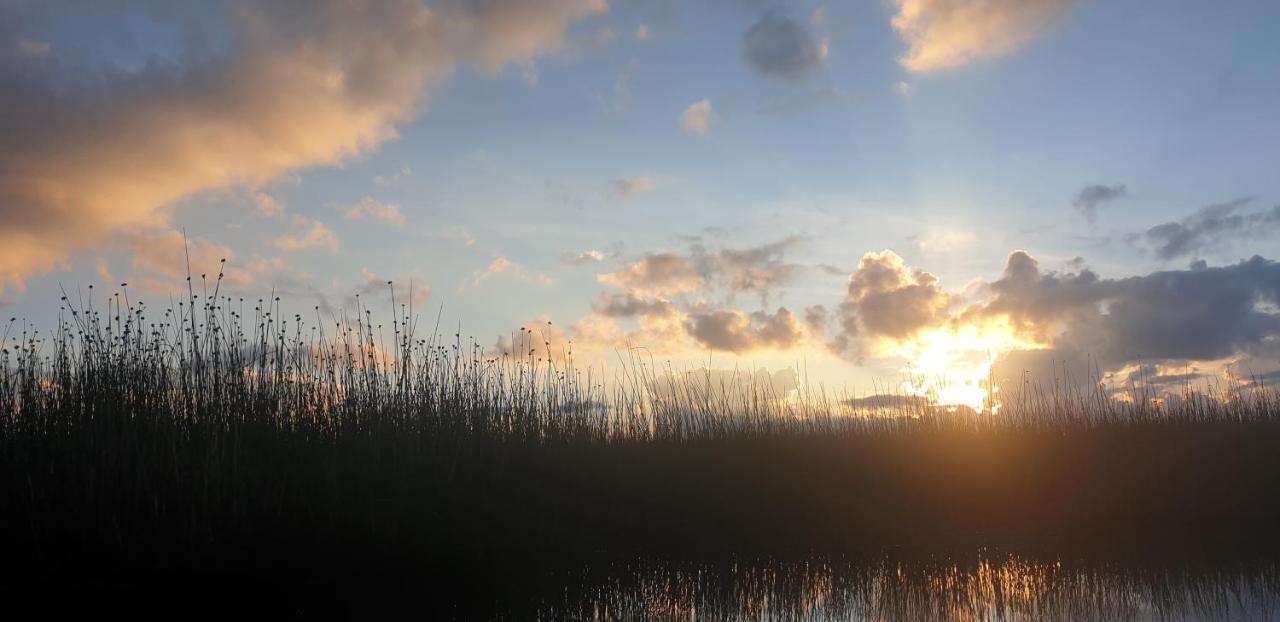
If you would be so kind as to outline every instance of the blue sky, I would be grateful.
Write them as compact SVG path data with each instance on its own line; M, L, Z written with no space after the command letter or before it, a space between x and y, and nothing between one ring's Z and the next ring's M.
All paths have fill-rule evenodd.
M0 235L0 298L11 315L51 325L59 291L110 278L155 299L182 284L173 232L185 229L203 271L216 271L215 256L231 255L232 288L255 296L279 288L300 308L340 309L356 292L389 279L431 293L417 301L486 344L526 322L552 320L558 337L603 354L643 341L683 364L811 366L824 383L859 387L914 367L910 353L928 331L952 331L992 304L1013 250L1029 252L1043 275L1092 275L1107 283L1168 272L1190 280L1192 262L1228 270L1254 255L1276 258L1280 89L1280 6L1270 2L935 1L853 2L634 2L587 0L470 3L399 0L371 8L357 3L244 4L238 3L6 3L0 80L7 82L0 187L9 233ZM1200 361L1195 348L1153 358L1168 369L1195 366L1210 378L1231 362L1268 372L1276 363L1273 271L1240 286L1253 316L1218 316L1213 306L1179 326L1258 324L1267 328L1224 336L1231 355ZM1021 344L1071 358L1089 341L1115 343L1105 332L1131 290L1104 287L1068 314L1000 315ZM892 296L896 315L920 319L904 330L877 330L871 295ZM1106 357L1110 373L1130 374L1153 354L1135 351ZM850 289L879 266L899 276L887 289ZM609 295L645 303L647 311L605 311ZM664 252L689 271L643 272ZM706 123L689 126L682 116L701 101ZM1092 219L1080 208L1093 187ZM997 339L1000 358L1015 347Z

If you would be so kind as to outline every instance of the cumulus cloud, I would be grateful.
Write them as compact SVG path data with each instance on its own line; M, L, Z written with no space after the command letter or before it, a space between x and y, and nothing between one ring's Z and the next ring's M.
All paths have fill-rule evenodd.
M619 195L625 197L631 197L650 192L656 187L656 183L653 178L646 176L643 176L631 179L618 179L613 182L613 189Z
M698 134L705 134L709 131L714 115L711 102L707 99L702 99L686 108L680 116L679 123L682 132L687 135Z
M762 309L770 293L791 280L802 268L785 260L785 254L802 241L792 236L775 242L745 247L709 246L696 237L685 252L667 251L646 254L615 271L598 275L597 281L612 288L592 303L592 312L570 325L567 332L578 345L603 351L640 345L655 353L686 355L710 348L725 352L743 353L763 349L795 348L823 330L811 321L815 310L807 310L804 323L783 307L771 312ZM751 312L733 308L734 296L745 292L761 295L762 310Z
M398 205L384 203L370 197L366 197L358 203L341 209L346 219L358 220L367 218L381 221L401 227L405 225L405 218Z
M1107 185L1094 184L1083 187L1074 197L1072 205L1090 224L1096 221L1098 207L1104 204L1126 196L1127 192L1125 184Z
M764 77L794 81L803 79L813 74L825 61L828 51L827 42L820 40L811 33L805 25L778 12L767 12L745 32L742 38L742 56L756 72Z
M892 26L908 44L908 50L899 62L911 72L925 72L949 69L977 60L1004 55L1018 48L1043 31L1063 21L1080 0L896 0L897 10L892 19Z
M1280 225L1280 205L1264 210L1246 213L1241 210L1252 202L1252 198L1241 198L1224 203L1204 207L1180 221L1163 223L1147 230L1143 237L1156 256L1163 260L1169 260L1199 252L1231 240L1271 233Z
M779 308L772 315L761 310L748 314L735 310L724 309L696 310L690 313L686 326L689 334L701 345L710 349L739 353L765 348L788 349L802 342L805 334L800 324L787 308Z
M299 251L312 249L323 248L333 251L338 249L339 243L337 236L329 227L322 222L299 215L295 215L291 220L291 232L273 238L273 243L278 249L289 251Z
M839 331L831 344L834 350L847 355L858 355L856 346L860 337L883 338L900 340L908 338L925 328L937 325L946 319L946 313L953 300L940 286L937 277L927 272L909 269L900 256L889 250L865 253L848 280L845 297L837 309L836 319L839 325Z
M606 11L605 0L558 0L467 2L447 0L428 6L416 0L358 3L333 0L299 4L228 2L214 29L228 42L224 48L127 68L73 67L53 62L0 65L0 209L0 285L12 285L61 265L73 250L99 243L130 227L162 226L167 221L166 206L195 192L238 185L256 187L298 168L336 164L372 149L396 135L396 127L419 113L425 88L465 64L493 73L509 63L523 63L563 45L570 23ZM75 11L76 6L29 3L0 8L0 20L29 21L39 18L24 14ZM169 7L150 16L178 31L196 21Z
M649 254L617 271L596 276L599 282L626 290L646 294L674 294L696 290L702 283L702 277L688 257L672 252L662 252Z

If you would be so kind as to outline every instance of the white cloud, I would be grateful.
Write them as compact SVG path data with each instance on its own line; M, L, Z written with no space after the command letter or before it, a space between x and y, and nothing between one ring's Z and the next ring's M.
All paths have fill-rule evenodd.
M259 192L252 195L252 200L255 212L262 217L273 217L282 215L284 212L284 206L276 199L271 195L263 192Z
M401 227L405 225L405 219L399 207L393 204L385 204L370 197L366 197L357 204L343 208L343 214L347 219L358 220L368 218L378 220Z
M534 282L544 286L554 285L554 280L543 274L532 275L523 265L510 260L504 256L497 256L485 269L476 272L470 283L470 288L479 288L487 281L499 275L508 274L522 280Z
M382 187L390 187L398 185L401 180L412 175L412 169L408 166L403 166L398 171L391 175L376 175L372 178L372 182L376 185Z
M682 132L686 134L706 134L709 130L714 114L711 102L707 99L703 99L687 107L681 115L679 121Z
M279 249L289 251L298 251L319 248L326 248L330 250L336 250L339 245L337 236L322 222L299 215L294 215L291 224L291 232L274 238L273 243Z

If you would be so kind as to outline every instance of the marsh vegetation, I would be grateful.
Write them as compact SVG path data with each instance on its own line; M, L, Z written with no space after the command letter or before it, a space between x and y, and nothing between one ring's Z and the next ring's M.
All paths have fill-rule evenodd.
M1280 403L1270 388L1243 384L1166 403L1141 397L1122 401L1105 392L1035 391L1009 397L999 415L936 407L910 398L873 410L857 410L820 395L780 396L752 384L711 387L694 376L659 384L642 364L607 383L573 367L571 353L556 359L539 355L537 330L521 330L506 353L419 326L415 311L392 299L389 324L362 303L344 319L284 317L278 298L249 301L222 296L215 286L158 312L130 301L125 289L101 301L64 299L56 329L47 334L12 320L4 332L0 404L0 518L5 583L122 581L141 584L193 576L321 583L347 577L432 581L460 598L484 584L520 584L558 569L604 568L605 583L580 582L572 616L627 619L637 594L663 593L673 611L723 606L755 618L768 612L740 606L747 592L843 594L853 619L872 618L895 588L938 618L990 618L960 601L932 601L909 590L942 583L1006 595L1013 576L1033 576L1009 607L1033 597L1035 608L1092 582L1100 560L1178 558L1183 553L1208 551L1225 561L1271 559L1280 514ZM1119 607L1148 607L1173 587L1120 581ZM1276 588L1274 571L1253 569L1220 579L1261 599ZM826 564L823 576L779 569L742 571L774 558ZM936 559L986 547L1030 558L1002 557L939 567ZM1053 570L1063 550L1095 564L1077 574ZM887 553L935 561L885 570ZM718 594L704 582L724 571L736 577ZM873 560L833 571L830 559ZM677 581L662 573L695 568ZM666 560L635 571L636 560Z

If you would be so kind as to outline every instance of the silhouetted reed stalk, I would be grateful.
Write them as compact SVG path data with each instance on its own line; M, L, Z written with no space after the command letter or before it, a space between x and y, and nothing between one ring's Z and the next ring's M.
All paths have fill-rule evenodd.
M359 560L376 565L419 564L441 559L516 559L522 556L856 549L1054 541L1090 542L1237 537L1256 543L1271 537L1280 515L1280 415L1273 390L1242 382L1163 403L1137 387L1124 402L1097 383L1085 390L1037 390L1030 384L1006 397L999 415L942 408L908 397L888 408L856 409L823 394L779 395L748 377L725 381L656 369L631 352L621 374L607 382L575 368L570 351L551 356L538 331L520 329L505 352L491 352L473 340L420 331L416 312L388 287L392 322L381 324L362 298L339 317L285 315L276 296L250 301L220 294L221 275L159 312L130 300L126 286L104 298L66 296L51 335L11 320L0 338L0 516L9 570L59 572L249 567L348 568Z

